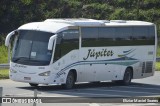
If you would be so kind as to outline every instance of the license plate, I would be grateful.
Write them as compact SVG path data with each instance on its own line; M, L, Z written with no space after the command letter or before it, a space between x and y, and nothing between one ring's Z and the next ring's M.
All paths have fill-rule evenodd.
M24 77L24 80L31 80L31 77Z

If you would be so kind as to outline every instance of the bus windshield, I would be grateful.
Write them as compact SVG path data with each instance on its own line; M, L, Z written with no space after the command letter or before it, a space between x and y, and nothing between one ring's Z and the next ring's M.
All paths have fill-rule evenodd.
M27 65L49 65L52 55L52 51L48 50L48 44L49 38L54 34L52 33L44 32L40 31L28 30L19 30L19 33L17 41L15 43L15 47L13 49L12 61L16 63Z

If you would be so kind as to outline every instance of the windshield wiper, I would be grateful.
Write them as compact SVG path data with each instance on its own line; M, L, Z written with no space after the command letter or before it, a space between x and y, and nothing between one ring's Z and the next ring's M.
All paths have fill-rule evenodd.
M17 57L19 58L14 58L13 61L16 62L22 59L23 60L29 60L29 58L27 57Z

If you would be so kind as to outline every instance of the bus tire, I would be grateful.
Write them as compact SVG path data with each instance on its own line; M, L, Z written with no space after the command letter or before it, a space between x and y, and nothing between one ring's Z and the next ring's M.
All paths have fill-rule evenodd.
M132 75L133 75L132 70L131 68L127 68L124 74L123 80L112 80L113 83L120 85L129 85L131 83Z
M39 86L37 85L39 84L30 83L29 82L30 86L35 87Z
M131 68L127 68L124 74L123 80L121 80L121 83L124 85L129 85L131 83L132 75L133 74Z
M65 89L69 89L73 88L73 87L75 83L75 77L73 72L71 71L70 71L67 76L66 83L63 85Z

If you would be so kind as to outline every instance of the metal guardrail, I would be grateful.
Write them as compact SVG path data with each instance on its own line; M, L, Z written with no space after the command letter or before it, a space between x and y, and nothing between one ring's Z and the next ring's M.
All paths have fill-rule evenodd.
M3 93L2 95L3 90L2 86L1 88L0 86L0 97L2 97ZM2 103L0 103L0 106L2 106Z
M4 69L9 68L9 63L5 63L7 64L0 64L0 69Z
M9 64L7 63L5 64L0 64L0 69L4 69L9 68ZM158 62L160 62L160 57L157 57L156 60Z
M160 57L157 57L156 60L158 62L160 62Z

